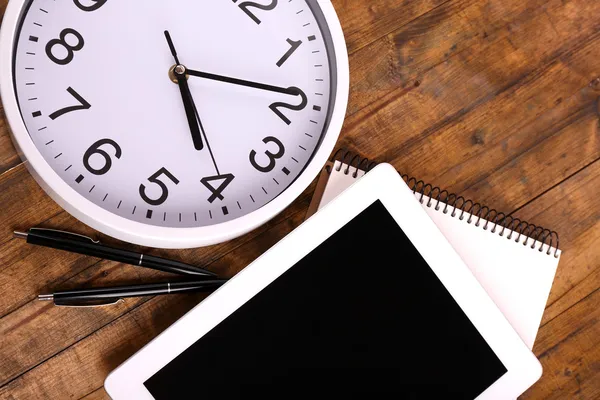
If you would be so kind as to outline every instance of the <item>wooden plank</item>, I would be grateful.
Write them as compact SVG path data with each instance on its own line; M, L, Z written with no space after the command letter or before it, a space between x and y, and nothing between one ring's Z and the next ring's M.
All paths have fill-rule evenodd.
M520 398L525 399L596 399L600 397L600 290L596 290L581 301L544 326L540 331L533 350L539 358L544 368L544 373L540 381Z
M79 398L100 387L108 373L196 304L203 297L192 295L182 296L159 296L151 299L88 336L82 338L70 347L11 381L0 389L0 400L9 394L16 398L63 398L68 397ZM272 229L261 234L259 238L236 249L217 261L216 264L239 270L256 258L302 222L304 217L304 212L299 212L279 223Z
M31 301L3 318L0 333L0 346L3 350L3 355L0 361L0 386L81 339L117 318L131 309L145 302L148 298L129 299L114 306L88 308L56 307L50 302ZM125 284L138 284L161 275L159 273L139 274L135 280L136 271L126 265L109 262L101 262L87 269L60 286L66 289L77 287L102 286ZM169 274L162 274L164 280Z
M0 174L17 165L20 163L20 159L17 154L12 143L8 130L8 124L4 115L3 108L0 114Z
M101 388L100 388L85 396L80 399L81 400L110 400L110 398L102 386Z
M195 295L183 296L163 296L151 300L127 314L130 318L121 318L84 338L77 343L0 388L0 399L23 399L46 398L50 399L79 398L101 387L108 373L141 347L180 317L203 297Z
M400 88L346 119L346 135L341 141L352 149L357 149L369 155L389 160L401 156L409 145L420 141L476 107L520 82L528 75L551 63L559 57L572 53L599 30L600 22L592 15L600 11L600 3L576 0L565 3L559 0L551 0L542 18L537 18L526 24L511 28L510 34L504 38L489 44L477 44L459 53L427 72L421 77L419 86L410 89ZM573 6L580 9L576 13L572 11Z
M2 206L2 213L0 213L0 245L11 239L13 231L19 229L26 227L35 226L52 217L60 213L62 209L48 197L46 193L37 185L23 164L22 164L0 175L0 203Z
M57 285L98 262L98 259L91 257L84 257L73 253L33 246L21 240L14 239L0 245L0 262L3 266L0 272L0 290L7 294L0 299L0 316L4 316L34 298L42 291ZM41 226L59 228L93 236L93 231L64 212L50 220ZM35 211L31 211L31 215L37 215ZM28 225L21 225L22 229ZM15 282L21 282L17 286Z
M585 108L593 107L600 92L589 85L599 75L595 67L596 54L600 49L600 37L588 43L581 49L551 64L547 69L504 92L438 131L434 132L425 140L418 141L406 147L401 156L394 160L408 174L417 174L421 179L436 183L443 183L446 188L462 193L467 188L486 178L489 174L556 133L560 126L568 124L573 115Z
M584 109L565 121L565 126L556 133L515 158L506 160L506 164L482 180L471 186L462 193L466 196L491 205L500 209L509 210L521 205L542 193L548 188L560 182L566 177L574 173L600 157L600 137L598 127L598 118L594 105Z
M353 114L379 98L401 87L408 91L428 70L470 47L481 47L510 35L510 25L522 25L536 18L545 11L543 7L549 0L532 0L520 2L464 0L447 2L433 9L427 13L350 56L350 63L352 84L348 114Z
M600 288L600 263L596 263L596 269L577 283L573 283L572 280L566 282L573 287L567 291L561 297L559 292L560 288L565 286L563 273L556 282L556 289L554 289L550 298L551 303L547 306L541 323L541 327L551 321L569 308ZM592 249L598 249L600 245L600 228L595 226L596 236L596 240L595 247L584 247L588 250L585 255L589 258L598 258L597 252ZM568 270L572 270L571 266L573 263L570 258L567 262L562 262L558 265L562 268L565 265L569 264ZM578 245L568 247L569 253L577 250Z
M360 1L346 0L333 0L332 2L342 25L349 53L354 52L394 30L402 26L449 0L425 0L421 1L399 0Z

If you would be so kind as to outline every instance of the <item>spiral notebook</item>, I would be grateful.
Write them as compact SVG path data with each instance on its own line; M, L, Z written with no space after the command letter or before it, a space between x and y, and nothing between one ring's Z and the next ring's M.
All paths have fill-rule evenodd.
M529 348L533 347L561 254L557 233L520 220L416 179L403 175L405 181L413 191L416 198L457 252ZM344 150L338 150L321 173L314 196L307 214L307 218L334 198L377 164L367 159Z

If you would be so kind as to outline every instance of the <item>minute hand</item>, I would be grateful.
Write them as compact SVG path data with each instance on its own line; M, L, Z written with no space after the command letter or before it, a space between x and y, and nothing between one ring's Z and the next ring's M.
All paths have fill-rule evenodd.
M268 91L296 96L296 95L300 94L300 90L294 87L285 88L272 85L255 82L236 78L219 75L196 70L186 69L186 74L207 79L214 80L237 85L245 86Z

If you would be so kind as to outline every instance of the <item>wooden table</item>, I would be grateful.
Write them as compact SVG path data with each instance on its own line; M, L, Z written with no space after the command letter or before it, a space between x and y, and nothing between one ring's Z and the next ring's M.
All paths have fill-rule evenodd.
M350 102L340 144L376 159L391 162L402 171L560 233L563 254L534 349L544 367L543 378L521 397L527 399L600 399L600 139L600 1L587 0L335 0L335 5L344 29L350 56L351 81ZM146 281L159 275L115 263L27 245L11 236L13 230L38 225L94 233L66 213L37 186L14 151L3 119L0 127L0 399L98 399L108 397L101 386L107 374L202 299L198 296L177 296L129 300L117 306L92 309L60 308L36 301L37 293L54 288ZM230 277L296 227L303 219L314 188L314 184L294 204L268 224L236 240L211 247L186 251L150 251L208 267ZM0 0L2 11L8 0Z

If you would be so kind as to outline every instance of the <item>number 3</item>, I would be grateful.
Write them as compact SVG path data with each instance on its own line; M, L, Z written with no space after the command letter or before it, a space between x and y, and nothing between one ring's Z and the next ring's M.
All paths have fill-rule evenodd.
M261 165L256 162L256 158L257 152L253 150L251 151L249 156L250 162L255 169L261 172L265 173L269 172L273 170L276 164L276 160L281 158L285 153L285 148L283 144L275 137L270 136L263 139L263 143L267 144L271 142L275 143L278 147L277 153L273 153L268 150L264 153L268 157L269 161L268 165L264 166Z

